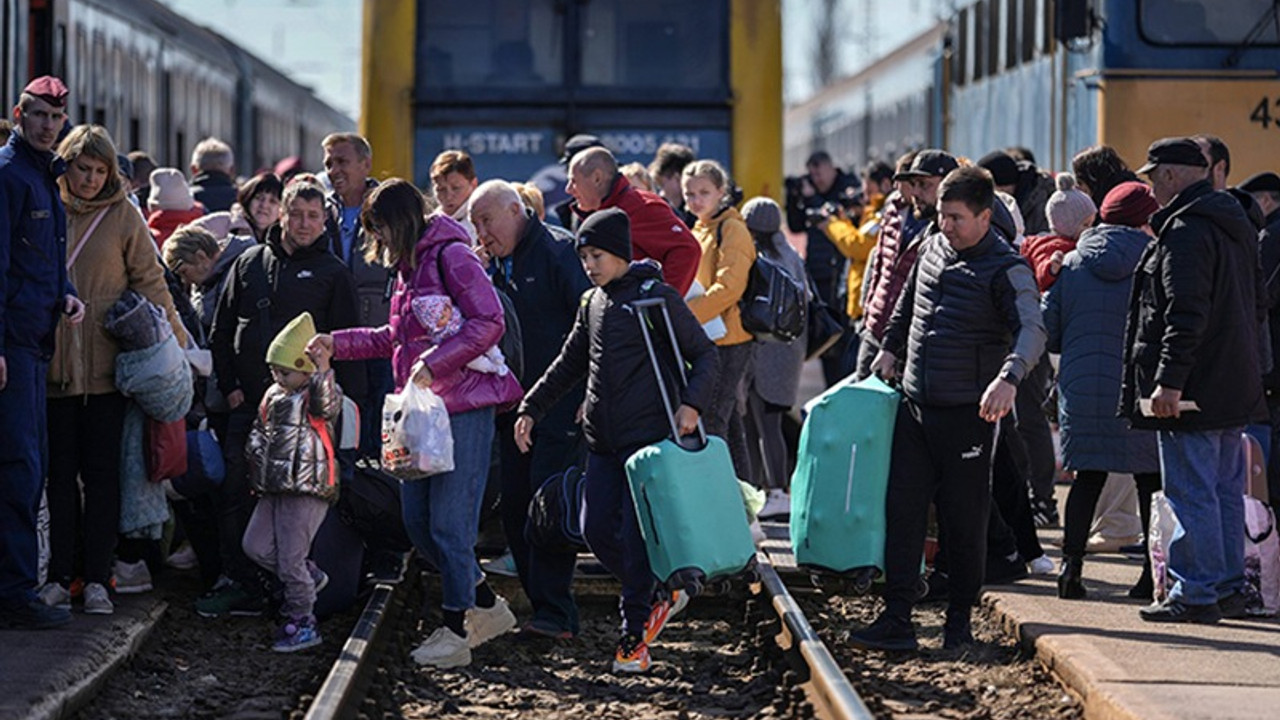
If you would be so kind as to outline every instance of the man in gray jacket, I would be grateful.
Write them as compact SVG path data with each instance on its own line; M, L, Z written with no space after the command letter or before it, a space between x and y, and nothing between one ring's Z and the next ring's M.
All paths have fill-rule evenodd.
M970 614L983 582L993 456L999 420L1012 410L1019 383L1042 355L1046 337L1031 267L991 226L994 184L987 170L970 167L950 171L939 187L937 216L897 304L872 369L883 378L894 378L899 356L905 357L902 387L904 396L895 427L886 511L885 610L872 625L853 634L851 641L857 647L912 651L918 646L909 614L915 601L929 505L936 501L940 523L946 527L949 570L948 603L943 647L954 648L971 643Z

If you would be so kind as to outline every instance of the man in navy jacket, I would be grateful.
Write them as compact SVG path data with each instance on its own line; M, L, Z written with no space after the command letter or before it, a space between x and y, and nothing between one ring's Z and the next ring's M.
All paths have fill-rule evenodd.
M85 307L77 298L66 273L66 218L55 180L66 168L52 151L66 118L67 87L57 78L44 76L29 83L13 111L16 127L7 145L0 149L0 439L0 571L0 627L31 629L55 627L70 621L69 612L44 605L35 595L38 570L37 515L44 475L45 378L57 323L64 313L73 324L82 321Z

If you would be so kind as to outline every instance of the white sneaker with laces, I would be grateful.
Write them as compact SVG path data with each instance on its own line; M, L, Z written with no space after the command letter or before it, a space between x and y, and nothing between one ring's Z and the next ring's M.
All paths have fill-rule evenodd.
M475 648L494 638L512 631L516 628L517 620L505 599L498 595L495 605L491 608L472 608L466 612L465 621L468 636L467 643L470 648Z
M116 581L115 586L117 594L136 594L148 592L153 589L152 578L148 567L144 560L131 563L117 560L114 567L114 573Z
M71 596L69 590L56 582L49 582L40 588L37 594L40 599L45 605L65 610L71 610Z
M411 652L411 657L417 664L445 668L462 667L470 664L472 657L467 639L459 636L444 625L434 631L424 642Z
M166 565L177 570L191 570L198 567L198 559L193 548L188 544L184 544L178 550L171 554L166 560Z
M1051 575L1055 574L1055 567L1053 562L1047 555L1042 555L1028 562L1028 568L1031 575Z
M87 583L83 593L85 614L109 615L114 613L114 606L109 597L106 587L99 583Z
M768 491L767 499L763 507L757 516L762 520L771 519L790 515L791 510L791 501L789 495L786 491L779 489L773 489Z

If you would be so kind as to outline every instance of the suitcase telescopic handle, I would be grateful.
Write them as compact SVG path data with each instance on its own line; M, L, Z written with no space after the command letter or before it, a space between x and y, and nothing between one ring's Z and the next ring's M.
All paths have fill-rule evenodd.
M673 403L664 381L655 347L647 320L647 311L655 307L660 308L674 355L682 387L686 386L688 382L684 366L684 360L670 320L668 309L664 298L647 298L634 301L629 304L638 320L669 422L673 441L682 447L691 450L699 450L706 446L708 441L702 421L700 416L697 425L697 440L682 437L676 424L675 415L676 407Z

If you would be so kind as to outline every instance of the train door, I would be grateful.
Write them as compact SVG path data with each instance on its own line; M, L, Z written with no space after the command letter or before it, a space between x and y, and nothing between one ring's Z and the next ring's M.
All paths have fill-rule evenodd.
M16 104L19 71L16 66L18 60L16 35L19 25L18 12L19 8L17 0L0 0L0 52L0 107L7 119L10 108Z
M57 0L29 0L28 9L27 57L28 79L45 75L53 75L64 78L67 74L66 38L67 24L65 4Z

